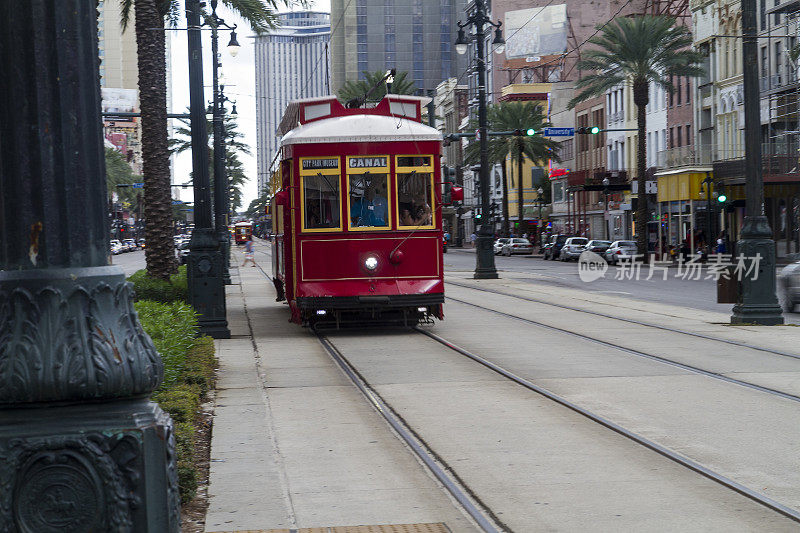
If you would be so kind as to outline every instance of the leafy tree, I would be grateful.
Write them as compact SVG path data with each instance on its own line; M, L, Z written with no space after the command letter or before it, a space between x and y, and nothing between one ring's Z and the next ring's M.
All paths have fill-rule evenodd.
M145 210L145 217L148 222L146 232L147 245L146 252L147 271L151 276L166 280L178 270L173 250L169 152L167 136L165 20L175 26L181 15L183 2L179 0L120 0L122 27L126 29L133 13L135 20L135 25L138 59L139 96L141 112ZM277 0L223 0L224 4L235 11L245 19L256 33L261 33L275 26Z
M636 215L637 243L639 253L647 254L647 209L645 191L646 155L646 107L649 102L649 88L651 83L673 92L672 76L699 76L703 74L701 53L691 50L692 38L687 27L675 25L676 20L671 17L646 15L633 17L619 17L597 29L601 32L588 41L598 48L582 51L582 58L576 65L579 69L593 71L577 81L576 88L582 91L570 101L569 107L573 108L580 102L603 95L615 86L625 83L632 85L634 103L637 109L638 144L637 149L637 172L639 199Z
M517 188L518 198L518 218L521 228L524 222L523 201L523 188L522 171L524 159L529 159L534 165L543 165L549 158L559 162L558 149L559 143L540 134L543 128L551 125L546 119L541 106L526 102L511 101L489 106L487 110L487 120L490 131L508 131L521 130L522 135L489 136L488 141L489 162L503 164L504 233L509 231L506 161L508 157L517 162L518 172ZM473 142L466 147L465 160L472 165L480 162L480 142ZM525 134L529 128L538 132L533 135Z
M340 89L337 96L340 101L344 104L351 100L363 98L374 86L375 88L370 94L367 102L379 102L387 93L387 84L383 83L375 87L384 77L386 73L381 71L371 72L363 72L366 79L346 82ZM395 74L393 82L390 87L388 92L395 94L412 95L417 91L413 81L407 80L407 72L402 71Z

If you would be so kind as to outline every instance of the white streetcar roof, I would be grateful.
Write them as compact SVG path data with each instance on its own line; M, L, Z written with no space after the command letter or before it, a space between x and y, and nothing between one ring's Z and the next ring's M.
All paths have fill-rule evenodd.
M355 115L342 116L310 122L297 127L287 133L281 140L281 146L297 144L351 142L408 141L441 141L443 137L438 130L415 121L399 117L380 115L359 114Z

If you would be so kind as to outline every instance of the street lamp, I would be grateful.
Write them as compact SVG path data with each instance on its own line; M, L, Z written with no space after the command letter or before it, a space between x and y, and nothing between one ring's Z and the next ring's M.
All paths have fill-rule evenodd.
M231 30L231 36L227 48L232 57L237 56L240 46L236 38L236 25L229 25L215 13L219 0L211 0L211 13L206 18L203 24L211 27L213 65L212 66L212 90L213 94L212 111L214 162L214 206L215 228L218 237L223 258L223 279L225 284L231 284L229 269L230 259L230 238L228 227L229 202L228 197L228 181L226 177L223 112L223 103L227 100L222 93L224 89L224 82L220 68L218 34L218 28L222 27Z
M756 0L741 0L742 21L743 71L745 134L745 204L746 214L736 252L752 262L759 255L761 259L757 275L743 275L736 304L733 308L731 323L753 323L763 325L776 325L784 322L776 294L776 252L771 230L764 212L764 190L762 174L760 105L759 101L758 56Z
M706 210L707 222L707 232L706 243L709 253L711 252L711 244L713 241L715 235L712 228L712 204L711 200L712 194L712 186L713 182L710 172L706 172L706 176L702 183L700 192L705 194L707 202Z
M483 0L475 0L474 10L465 23L458 21L459 30L455 46L457 53L462 54L466 53L468 42L464 28L471 25L475 28L476 57L478 80L478 104L479 127L478 131L480 147L480 168L479 173L480 179L481 209L483 213L489 213L489 193L486 100L486 68L484 54L484 27L486 23L495 28L495 36L492 43L496 46L495 50L498 54L503 52L505 43L501 30L501 22L494 23L488 18ZM475 279L495 279L499 277L495 265L492 241L492 228L487 221L488 217L481 221L477 239Z
M230 338L226 314L226 305L223 273L224 261L218 233L212 227L208 158L208 140L204 105L200 11L199 0L186 0L189 72L192 159L195 209L194 213L195 229L192 234L188 264L189 301L198 313L198 323L201 333L216 338ZM215 188L215 210L224 204L224 196L219 200L224 188L224 184ZM215 51L214 64L217 60ZM221 176L215 172L217 179Z
M608 188L610 184L610 181L607 177L602 180L603 187L604 201L604 213L605 239L609 240L608 200Z

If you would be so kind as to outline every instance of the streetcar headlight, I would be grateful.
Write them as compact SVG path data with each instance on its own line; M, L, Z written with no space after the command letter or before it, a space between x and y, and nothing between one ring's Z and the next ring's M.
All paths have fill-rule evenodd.
M377 268L378 264L378 260L376 257L370 256L365 260L364 265L368 270L373 271Z

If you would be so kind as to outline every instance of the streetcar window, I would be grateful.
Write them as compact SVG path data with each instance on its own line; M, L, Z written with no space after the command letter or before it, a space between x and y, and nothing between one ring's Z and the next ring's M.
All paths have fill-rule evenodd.
M374 174L370 172L360 174L348 174L350 221L351 228L378 227L388 227L389 206L388 201L388 174Z
M432 156L398 156L396 171L398 216L400 227L433 227L433 203Z
M339 228L339 175L326 175L320 174L303 177L304 208L306 229Z
M347 173L349 226L350 230L389 229L389 215L390 211L388 190L389 180L389 156L352 156L347 158Z
M300 169L303 217L303 231L341 229L340 214L340 173L338 157L325 157L321 158L300 158Z

